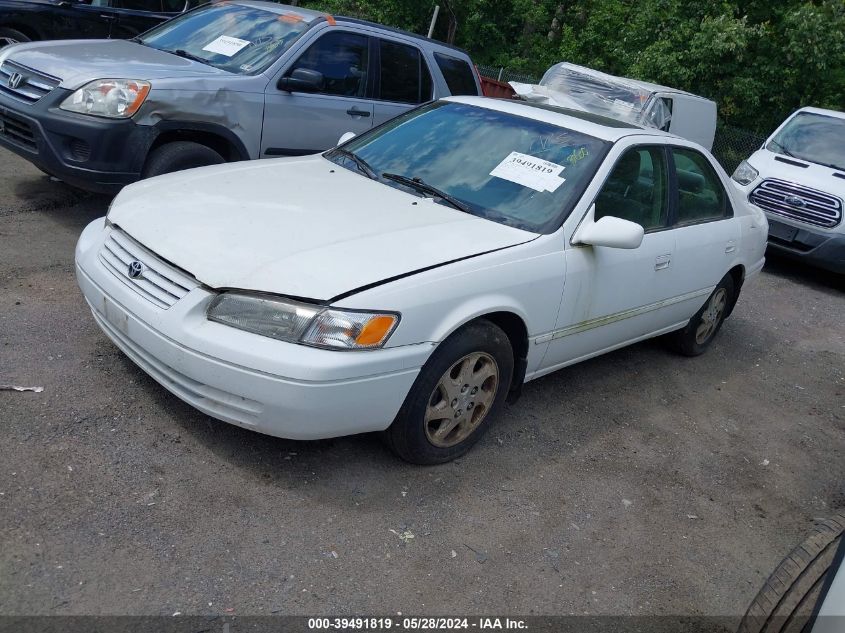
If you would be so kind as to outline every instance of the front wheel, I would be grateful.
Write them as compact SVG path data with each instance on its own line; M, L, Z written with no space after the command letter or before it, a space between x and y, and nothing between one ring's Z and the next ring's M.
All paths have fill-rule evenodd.
M189 141L176 141L164 144L152 151L147 159L143 172L142 177L147 178L192 168L220 164L225 162L224 158L216 151L204 145Z
M501 406L508 392L513 372L513 352L508 337L498 326L486 321L478 321L468 325L450 336L440 345L422 369L395 420L386 432L387 443L400 458L416 464L435 464L450 461L467 452L480 438Z
M729 274L722 278L704 305L690 320L686 327L669 335L669 340L673 348L680 353L687 356L696 356L705 352L720 329L730 310L731 303L735 300L735 285L732 278Z

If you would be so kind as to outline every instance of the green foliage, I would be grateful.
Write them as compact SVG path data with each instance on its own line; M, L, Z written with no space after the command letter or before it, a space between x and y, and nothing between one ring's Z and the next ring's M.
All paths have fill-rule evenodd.
M513 71L539 76L553 63L566 60L624 76L634 77L680 88L715 99L723 122L766 133L796 108L805 105L845 109L845 0L598 0L307 0L301 4L340 14L352 15L426 34L435 3L442 5L435 38L446 39L450 20L456 24L456 44L468 50L478 64L503 66Z

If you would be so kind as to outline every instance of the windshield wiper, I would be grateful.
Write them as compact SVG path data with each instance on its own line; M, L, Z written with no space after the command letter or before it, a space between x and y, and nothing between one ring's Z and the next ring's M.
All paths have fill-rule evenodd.
M170 50L166 51L178 56L195 61L205 64L209 65L209 60L198 56L188 52L183 49L177 49L175 50Z
M455 208L466 213L473 214L471 210L467 206L450 195L416 177L412 178L397 174L391 173L383 173L382 177L388 180L394 181L414 189L422 193L427 193L445 201Z
M771 141L771 143L779 148L780 152L788 157L797 158L794 154L789 151L780 143L776 141Z
M348 158L353 161L361 173L365 174L370 179L378 180L377 174L366 161L349 150L342 148L335 148L334 153L339 154Z

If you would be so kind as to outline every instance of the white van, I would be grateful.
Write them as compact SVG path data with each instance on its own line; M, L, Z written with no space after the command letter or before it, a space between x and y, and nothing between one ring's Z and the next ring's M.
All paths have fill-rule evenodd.
M615 76L566 62L561 62L548 69L538 85L510 82L518 97L525 100L590 112L626 121L634 124L663 130L698 143L708 149L712 149L716 127L717 107L714 101L677 89L628 78Z
M837 273L845 274L845 227L842 222L845 193L845 112L806 107L795 112L780 125L759 150L739 165L732 178L748 197L749 201L763 210L769 219L769 250Z

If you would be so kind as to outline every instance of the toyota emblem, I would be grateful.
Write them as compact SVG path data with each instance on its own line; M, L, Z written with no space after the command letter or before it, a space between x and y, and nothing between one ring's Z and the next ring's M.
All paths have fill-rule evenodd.
M16 89L20 86L24 79L22 74L17 72L13 72L8 76L7 84L10 89Z
M140 277L143 271L143 266L141 262L136 260L129 263L128 268L128 276L133 279L136 279Z

